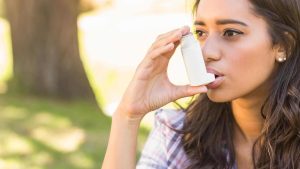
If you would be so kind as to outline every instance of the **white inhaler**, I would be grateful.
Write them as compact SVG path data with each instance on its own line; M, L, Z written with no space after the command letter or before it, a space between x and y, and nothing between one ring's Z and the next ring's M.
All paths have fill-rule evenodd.
M209 84L215 80L215 78L214 74L208 73L207 73L202 53L201 48L198 41L195 39L192 33L190 33L186 35L181 39L181 50L183 58L183 59L187 73L188 78L191 86L197 86Z

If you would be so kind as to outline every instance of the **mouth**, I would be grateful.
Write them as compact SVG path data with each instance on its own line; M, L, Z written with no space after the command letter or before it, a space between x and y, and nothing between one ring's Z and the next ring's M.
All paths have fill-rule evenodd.
M209 88L210 89L216 89L223 83L224 79L224 74L223 74L216 70L211 68L207 68L207 72L210 73L214 74L215 77L215 81L214 81L206 86Z
M212 68L207 67L209 68L207 68L207 73L209 73L214 74L215 78L215 79L220 77L225 75L216 70Z

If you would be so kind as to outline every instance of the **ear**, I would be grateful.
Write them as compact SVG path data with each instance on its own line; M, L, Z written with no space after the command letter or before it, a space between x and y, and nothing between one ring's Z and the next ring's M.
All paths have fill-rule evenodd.
M287 60L287 55L285 50L279 50L276 55L276 61L281 62L283 62Z
M279 45L277 45L274 49L275 60L278 62L283 62L287 60L287 54L284 48L285 47L283 47Z
M294 50L296 43L295 39L290 32L284 32L284 36L282 40L285 44L278 44L274 47L275 57L276 61L281 62L283 62L287 60L290 55L292 51L293 48Z

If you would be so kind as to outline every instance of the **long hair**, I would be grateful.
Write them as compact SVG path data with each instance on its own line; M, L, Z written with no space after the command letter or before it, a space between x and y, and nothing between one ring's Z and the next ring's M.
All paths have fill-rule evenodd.
M287 56L287 60L279 65L275 72L275 76L272 81L272 85L267 98L261 110L261 114L264 119L263 127L260 135L253 146L252 153L253 163L256 169L300 169L300 67L300 0L248 0L252 5L253 12L257 15L264 18L268 25L268 32L272 40L272 45L281 45L285 49ZM230 102L224 103L217 103L213 102L203 93L189 105L186 110L187 115L184 123L182 144L187 155L190 160L190 164L189 169L228 169L233 167L235 162L235 157L233 141L233 129L234 119L231 108ZM199 4L200 0L196 0L194 7L194 14Z

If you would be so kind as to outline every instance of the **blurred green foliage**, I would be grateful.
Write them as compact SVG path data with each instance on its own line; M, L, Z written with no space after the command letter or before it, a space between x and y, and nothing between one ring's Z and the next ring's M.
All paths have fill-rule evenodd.
M30 169L54 169L65 169L70 168L75 169L96 168L100 168L103 159L107 144L111 119L103 115L96 106L85 102L67 102L56 100L24 96L10 95L0 95L0 168ZM140 152L148 134L148 130L141 128L139 136L140 145L137 146Z

